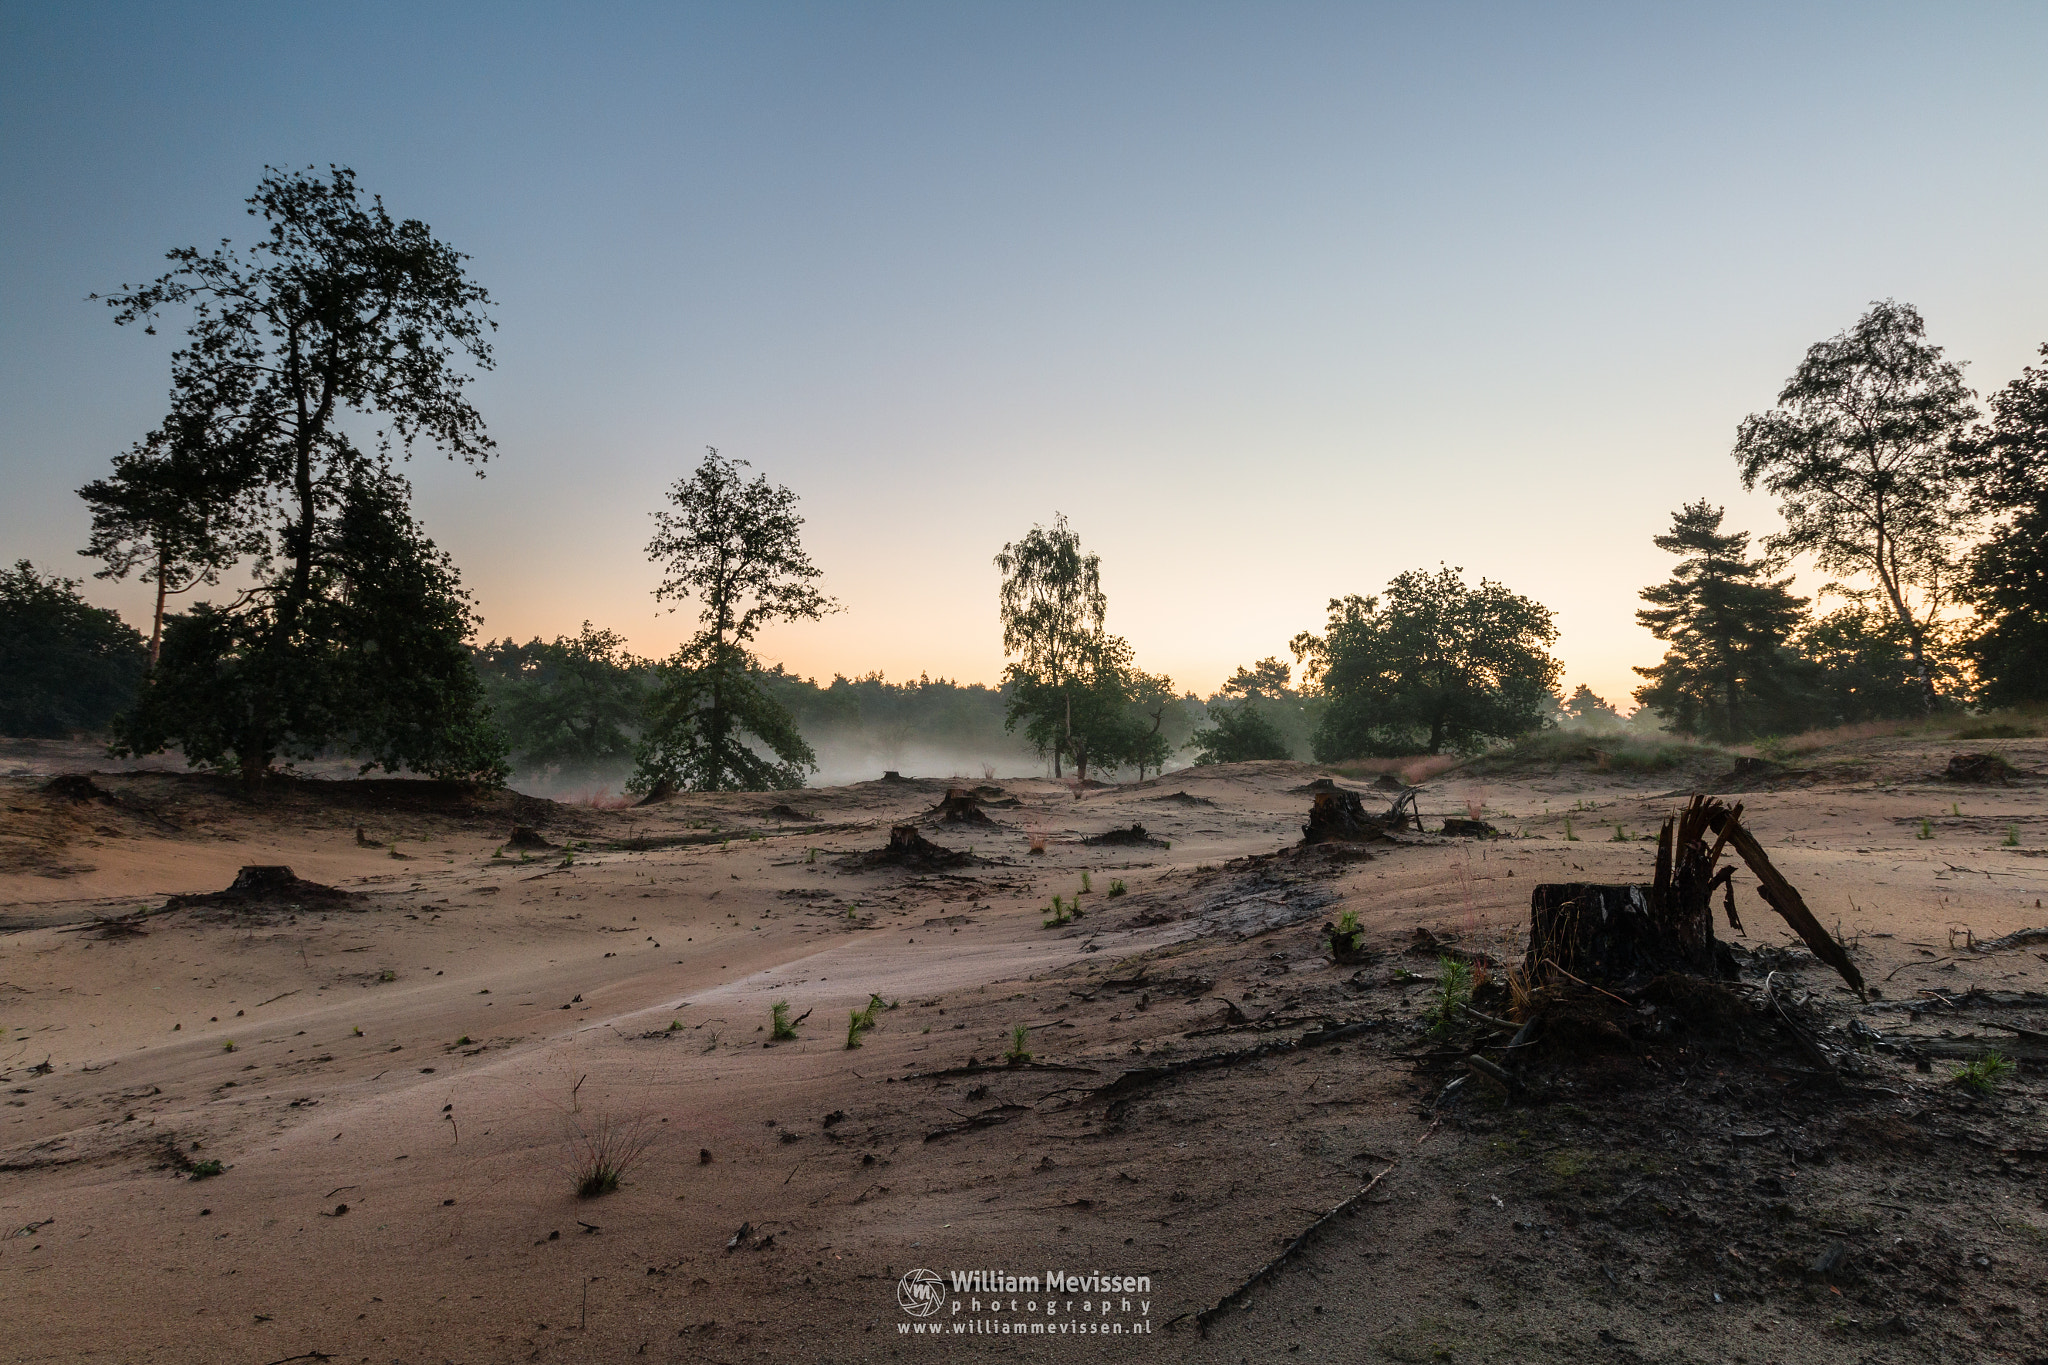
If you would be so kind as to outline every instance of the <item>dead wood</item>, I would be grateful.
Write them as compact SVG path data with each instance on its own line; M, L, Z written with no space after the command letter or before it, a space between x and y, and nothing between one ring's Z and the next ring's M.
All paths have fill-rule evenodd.
M1031 1111L1026 1105L1003 1104L965 1118L963 1122L943 1126L926 1134L923 1140L927 1143L952 1135L1001 1124Z
M890 866L932 870L975 864L985 861L969 851L949 849L925 839L914 825L900 824L892 827L888 844L880 849L851 855L842 861L845 865L860 868Z
M2020 771L2007 762L2002 756L1992 753L1969 753L1952 755L1943 774L1946 780L1960 783L2010 785L2013 778L2021 775Z
M1331 842L1365 842L1387 839L1387 824L1366 813L1358 793L1343 789L1319 790L1314 797L1307 823L1303 827L1302 844L1309 845Z
M976 792L956 787L948 790L943 800L928 812L928 818L938 823L992 826L996 823L981 809L981 799Z
M1307 1246L1314 1235L1339 1216L1347 1213L1366 1198L1399 1163L1398 1159L1390 1163L1354 1194L1333 1207L1297 1235L1279 1254L1256 1270L1235 1288L1225 1295L1212 1307L1196 1314L1197 1331L1205 1336L1209 1323L1232 1303L1240 1299Z
M347 905L359 900L356 894L298 878L288 865L248 865L241 868L231 886L219 892L170 897L164 906L165 911L205 908L242 909L273 908L289 909L307 905Z
M1017 1063L980 1063L928 1072L908 1074L900 1078L902 1082L945 1079L955 1077L993 1073L1032 1071L1100 1074L1099 1068L1041 1062L1021 1062Z
M1447 817L1440 832L1445 836L1456 837L1499 838L1500 831L1486 821L1456 817Z
M1272 1042L1241 1050L1186 1059L1159 1066L1127 1070L1110 1082L1085 1093L1075 1104L1100 1100L1116 1100L1112 1116L1140 1092L1167 1080L1193 1073L1229 1067L1298 1051L1351 1037L1382 1026L1381 1019L1347 1022L1304 1034L1296 1039Z
M517 849L547 849L556 847L534 828L523 825L514 825L505 847Z
M1991 952L2048 942L2048 927L2024 929L1992 939L1973 941L1970 946L1974 950L1980 952Z
M1739 810L1731 812L1718 801L1695 798L1695 804L1705 811L1707 822L1742 858L1759 881L1759 894L1766 904L1787 920L1818 958L1835 968L1860 996L1865 994L1864 982L1841 944L1832 937L1807 907L1797 891L1773 865L1759 842L1739 821Z
M770 807L764 814L769 817L785 821L805 823L815 823L819 821L819 817L802 811L786 803L779 803Z
M1150 835L1141 823L1134 822L1130 827L1111 830L1099 835L1083 839L1082 844L1090 846L1137 846L1167 848L1169 844Z

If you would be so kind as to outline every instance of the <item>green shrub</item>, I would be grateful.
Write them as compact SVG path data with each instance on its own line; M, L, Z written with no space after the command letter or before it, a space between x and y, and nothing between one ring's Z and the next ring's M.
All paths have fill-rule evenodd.
M789 1016L790 1004L785 1000L776 1002L771 1008L771 1039L775 1041L787 1041L797 1038L796 1029Z
M1432 1006L1428 1016L1435 1031L1441 1032L1454 1021L1461 1007L1469 1000L1472 983L1472 969L1469 963L1447 956L1440 956Z
M1027 1025L1019 1024L1013 1027L1009 1049L1004 1055L1006 1061L1014 1065L1032 1061L1032 1054L1027 1048L1029 1030Z

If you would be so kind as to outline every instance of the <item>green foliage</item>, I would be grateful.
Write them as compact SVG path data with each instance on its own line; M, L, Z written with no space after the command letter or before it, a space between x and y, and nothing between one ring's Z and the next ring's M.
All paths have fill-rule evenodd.
M1806 601L1789 592L1790 578L1773 578L1777 566L1771 559L1747 557L1748 533L1720 531L1725 511L1700 499L1676 511L1670 531L1653 539L1658 548L1682 556L1669 579L1640 593L1649 606L1637 612L1637 621L1669 646L1660 665L1634 670L1648 681L1634 693L1638 702L1666 718L1682 735L1703 734L1725 743L1743 739L1762 730L1799 728L1785 723L1791 712L1793 661L1785 645L1799 624Z
M1933 832L1930 820L1923 818L1915 837L1921 840L1929 840L1933 838Z
M1955 1068L1951 1075L1954 1082L1979 1094L1988 1095L1995 1092L1998 1082L2014 1070L2014 1064L1997 1052L1989 1052L1976 1060Z
M340 750L376 766L486 782L503 780L502 742L489 727L464 642L474 622L451 565L409 517L409 487L390 470L389 432L408 455L420 439L455 459L485 461L493 449L454 360L490 368L488 294L463 276L462 258L416 221L394 222L379 201L362 202L351 171L336 167L328 178L268 170L249 204L269 232L249 249L173 250L173 270L149 285L110 297L117 323L151 323L167 305L190 308L189 343L172 357L172 415L108 480L82 490L96 515L93 547L114 574L154 553L158 579L202 580L250 556L257 587L229 607L196 606L180 626L166 620L160 666L120 738L120 752L152 753L176 744L194 764L236 768L253 784L277 760ZM377 453L359 451L347 430L350 414L381 424Z
M1019 1024L1014 1026L1011 1034L1010 1045L1004 1056L1005 1062L1016 1065L1030 1062L1034 1056L1028 1049L1028 1041L1029 1029L1027 1025Z
M1558 635L1548 609L1487 579L1469 587L1457 568L1408 572L1392 580L1383 599L1353 596L1331 600L1325 635L1297 635L1291 646L1329 702L1312 741L1316 759L1330 763L1351 757L1477 751L1490 742L1536 729L1551 705L1561 666L1547 651Z
M79 596L77 580L40 576L28 560L20 560L11 571L0 570L0 735L57 739L76 731L101 731L132 701L147 664L142 637L113 611L91 607Z
M1098 633L1077 643L1062 684L1023 671L1022 664L1011 663L1005 675L1009 698L1005 723L1013 727L1022 722L1026 738L1041 754L1052 754L1058 772L1064 759L1072 762L1077 776L1085 780L1091 768L1106 775L1126 766L1159 769L1171 753L1163 732L1167 717L1179 712L1170 679L1136 669L1130 645L1121 637Z
M1081 891L1085 893L1092 892L1092 883L1090 873L1085 870L1082 873L1082 880Z
M1339 916L1336 927L1338 937L1342 942L1342 946L1346 952L1356 952L1362 944L1362 928L1355 909L1346 908Z
M1966 647L1981 684L1980 700L1996 707L2048 700L2048 367L2031 367L1989 399L1992 421L1975 429L1969 447L1976 510L1994 520L1991 529L1970 557L1962 592L1977 610L1982 626ZM2039 353L2048 359L2048 344Z
M668 494L674 509L656 512L657 532L648 545L648 556L664 569L656 600L694 599L699 605L699 631L662 665L629 790L658 793L685 788L701 790L765 790L798 787L817 761L790 713L759 684L757 662L745 645L770 621L816 620L839 607L813 585L821 574L802 547L795 494L758 475L749 483L741 473L747 462L726 460L713 448L690 477L677 481Z
M522 646L509 639L487 643L475 651L475 661L494 720L506 736L514 760L521 769L549 771L562 777L588 777L622 768L631 758L646 704L655 679L653 664L630 655L622 636L585 622L577 637L558 636L551 644L536 638Z
M870 1024L865 1014L859 1010L851 1010L849 1016L849 1020L845 1048L849 1050L862 1046L860 1035Z
M1291 758L1292 752L1287 740L1249 699L1234 705L1213 704L1207 709L1211 727L1194 733L1190 741L1195 749L1195 765Z
M1572 817L1569 813L1564 818L1564 839L1568 841L1580 841L1578 836L1574 833Z
M1059 927L1081 917L1082 913L1080 909L1077 896L1072 904L1066 904L1058 894L1052 897L1051 913L1043 920L1042 927Z
M1472 984L1472 966L1467 962L1447 956L1440 956L1430 1011L1427 1016L1436 1032L1444 1031L1454 1022L1461 1008L1469 1001Z
M1127 887L1122 879L1112 879L1106 894L1108 898L1117 898L1127 893Z
M789 1017L790 1004L786 1000L775 1002L771 1008L771 1038L775 1041L786 1041L795 1039L797 1035L795 1027Z
M1806 623L1793 643L1798 656L1801 716L1782 725L1786 732L1924 715L1926 703L1907 630L1890 614L1853 603ZM1922 635L1934 648L1926 661L1932 677L1953 679L1948 645L1955 632L1950 622L1928 622Z
M2016 824L2009 824L2004 838L2000 844L2005 847L2018 847L2020 843Z
M1618 726L1625 720L1612 705L1591 690L1588 685L1581 683L1561 707L1565 715L1583 724L1598 726Z
M188 1178L196 1180L220 1176L224 1170L222 1162L217 1159L208 1159L192 1163L188 1168Z
M1960 368L1925 340L1924 322L1912 306L1887 300L1876 303L1850 330L1810 347L1770 411L1743 420L1734 451L1746 490L1760 483L1777 498L1786 529L1765 542L1774 553L1811 554L1822 570L1875 583L1870 590L1829 585L1888 613L1905 633L1923 706L1935 704L1938 642L1929 631L1954 592L1959 546L1971 514L1967 495L1970 469L1961 439L1975 411Z

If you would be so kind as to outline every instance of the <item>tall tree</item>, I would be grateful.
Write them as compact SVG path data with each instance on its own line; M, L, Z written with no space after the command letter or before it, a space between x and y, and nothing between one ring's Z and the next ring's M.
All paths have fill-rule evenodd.
M993 561L1003 576L998 599L1005 655L1015 657L1009 668L1011 676L1026 685L1035 705L1056 706L1062 740L1052 746L1056 779L1061 775L1061 756L1073 750L1075 701L1089 653L1100 652L1107 602L1100 586L1100 556L1082 553L1078 536L1058 514L1051 530L1036 526L1019 541L1005 545Z
M314 572L291 634L279 645L283 597L274 578L226 608L203 602L167 620L161 658L116 738L115 752L142 755L177 746L194 765L239 769L252 782L277 759L310 759L339 751L361 760L361 771L405 769L444 779L499 785L506 776L504 740L491 722L467 642L475 631L476 615L451 562L404 509L410 496L401 479L388 475L351 478L332 517L322 519L313 551Z
M100 731L131 702L146 666L141 636L113 611L92 607L78 594L78 581L39 574L28 560L20 560L11 571L0 570L0 735L57 739L78 731Z
M1638 702L1668 719L1679 731L1733 742L1751 736L1768 707L1781 715L1790 685L1789 662L1782 648L1801 623L1807 600L1790 594L1790 578L1774 579L1774 561L1747 556L1749 533L1721 531L1726 510L1699 499L1674 512L1671 530L1652 538L1658 548L1681 557L1666 582L1644 589L1639 596L1650 605L1636 613L1638 622L1669 646L1661 664L1634 670L1648 681L1634 692Z
M758 662L747 646L763 626L774 621L815 620L840 608L815 586L821 574L802 546L795 493L760 476L745 480L746 461L729 461L712 448L693 474L675 483L668 494L674 510L659 510L647 553L665 571L656 600L696 600L700 630L660 666L660 682L650 707L631 789L659 796L675 790L761 790L800 786L817 761L790 713L757 679Z
M1995 706L2048 700L2048 366L2029 368L1989 399L1991 421L1977 428L1965 450L1972 474L1972 505L1995 521L1969 560L1963 592L1976 608L1981 625L1968 647L1980 681L1982 700ZM2039 353L2048 360L2048 344Z
M190 528L226 527L250 538L229 548L250 553L255 585L230 606L196 609L179 649L182 686L148 704L129 740L138 751L178 744L193 761L231 762L254 784L280 755L308 755L346 741L383 763L490 778L504 771L477 705L477 694L445 671L448 630L471 620L450 566L410 521L407 487L389 472L393 443L408 457L419 441L472 464L487 460L493 446L465 392L473 377L461 364L490 368L488 295L464 274L464 258L415 220L394 220L376 197L365 202L349 169L332 166L328 175L267 169L248 205L267 233L251 246L170 251L173 269L149 285L123 288L108 299L118 324L141 323L149 333L166 307L189 309L188 342L172 356L172 411L160 449L147 451L133 477L86 489L111 569L138 542L154 549L160 567L219 571L227 552ZM392 640L417 648L427 673L417 680L370 656ZM381 424L374 454L361 450L344 427L350 414ZM364 556L383 559L393 573L385 583L363 577ZM351 604L375 596L386 616L374 619ZM199 681L212 673L235 684L210 690ZM434 689L434 705L420 711L419 685ZM166 625L165 657L179 632Z
M1881 602L1907 634L1924 707L1936 705L1936 664L1931 655L1930 626L1951 603L1956 586L1959 545L1970 521L1966 461L1958 456L1958 442L1974 416L1973 394L1964 386L1961 368L1926 341L1924 323L1915 308L1888 300L1876 303L1850 330L1811 347L1768 413L1752 414L1740 426L1734 452L1746 489L1761 483L1778 498L1787 529L1765 543L1774 553L1810 553L1828 573L1866 577L1875 587L1845 590L1851 597Z
M1458 568L1406 571L1391 581L1383 598L1352 596L1331 600L1325 634L1300 633L1290 644L1297 659L1305 661L1305 676L1322 690L1329 705L1312 738L1315 757L1326 762L1357 756L1476 751L1493 739L1508 738L1537 727L1553 701L1561 664L1547 651L1558 635L1549 609L1488 579L1468 586Z

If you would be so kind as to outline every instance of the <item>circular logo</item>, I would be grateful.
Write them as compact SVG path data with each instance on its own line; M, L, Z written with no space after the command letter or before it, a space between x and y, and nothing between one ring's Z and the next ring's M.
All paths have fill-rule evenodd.
M899 1305L906 1314L920 1318L931 1317L941 1309L944 1293L943 1281L939 1275L927 1269L913 1269L900 1278L898 1290Z

